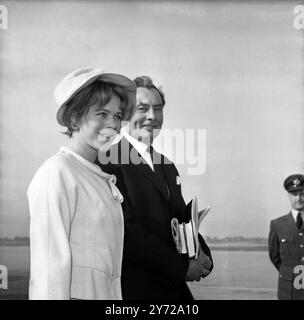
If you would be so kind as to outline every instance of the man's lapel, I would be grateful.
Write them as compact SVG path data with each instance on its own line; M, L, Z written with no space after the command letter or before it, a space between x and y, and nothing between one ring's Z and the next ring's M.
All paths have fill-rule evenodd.
M128 150L129 160L130 165L141 172L144 176L152 182L152 183L164 197L168 200L169 200L167 191L164 185L163 184L144 159L132 145L124 138L122 138L121 142L120 140L121 146L121 151L122 153Z
M286 224L291 228L296 230L297 232L298 230L296 223L292 214L292 212L290 212L286 217Z
M304 220L302 224L302 225L299 231L299 232L303 233L304 231Z
M162 154L162 166L167 183L169 189L170 195L170 201L172 209L172 211L174 214L174 216L179 216L178 211L179 204L177 195L178 197L179 192L177 189L177 181L176 174L173 173L172 168L171 169L172 163L170 162L168 163L164 161L166 160Z
M148 164L146 163L144 159L143 158L143 163L137 166L140 171L141 169L142 174L152 182L153 184L167 200L169 200L168 193L164 185L154 172L152 170Z

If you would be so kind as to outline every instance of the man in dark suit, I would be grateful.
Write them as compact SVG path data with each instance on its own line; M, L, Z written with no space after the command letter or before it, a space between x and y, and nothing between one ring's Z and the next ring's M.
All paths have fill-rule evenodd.
M153 140L160 130L163 122L163 111L165 100L163 92L153 84L151 79L147 77L139 77L134 80L137 86L137 108L129 124L129 128L121 131L123 136L119 143L112 146L109 157L110 163L103 166L104 158L97 162L105 172L114 173L117 177L117 185L124 197L123 206L125 225L124 248L122 270L122 291L123 299L129 300L136 299L151 299L192 300L193 297L185 281L199 280L210 273L213 266L210 250L200 235L200 253L198 259L190 259L186 256L178 253L172 236L171 225L171 219L175 217L181 222L187 220L184 200L182 196L179 175L175 165L162 155L158 153L151 147Z
M278 298L281 300L304 300L304 288L297 288L294 284L295 277L298 275L294 273L294 268L299 265L304 265L304 226L303 222L304 216L304 175L300 174L295 174L286 178L284 182L284 188L287 190L292 209L290 213L271 221L269 237L269 255L272 262L279 272L278 293Z

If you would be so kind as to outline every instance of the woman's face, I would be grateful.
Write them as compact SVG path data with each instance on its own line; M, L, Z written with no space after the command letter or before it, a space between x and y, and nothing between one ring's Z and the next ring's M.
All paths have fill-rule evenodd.
M121 126L122 113L121 106L121 99L117 95L113 95L111 99L108 104L101 108L97 105L91 106L88 112L84 118L80 121L78 125L77 138L78 142L82 147L97 151L104 151L110 148L111 144L115 137L117 133L119 133Z

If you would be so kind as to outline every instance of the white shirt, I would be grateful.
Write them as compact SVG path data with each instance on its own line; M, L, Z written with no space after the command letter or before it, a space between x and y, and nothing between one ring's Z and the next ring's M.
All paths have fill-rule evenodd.
M138 152L141 156L146 162L152 170L153 172L154 170L154 168L151 156L151 154L147 151L149 146L146 144L140 141L139 141L130 135L128 133L126 127L122 127L124 128L121 128L121 136L124 136L129 142Z
M298 211L294 209L292 209L292 214L296 223L297 220L297 216L299 211ZM301 212L302 219L304 222L304 212Z

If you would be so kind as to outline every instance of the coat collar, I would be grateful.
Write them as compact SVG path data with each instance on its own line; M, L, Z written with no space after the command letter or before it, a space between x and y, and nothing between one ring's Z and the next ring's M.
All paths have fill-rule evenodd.
M286 225L287 225L293 229L294 229L298 232L299 230L298 229L292 213L291 210L284 218ZM302 227L300 231L303 230L304 225L302 225Z

